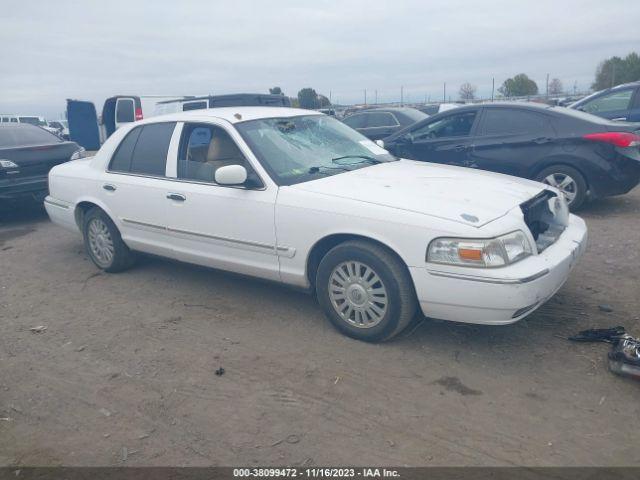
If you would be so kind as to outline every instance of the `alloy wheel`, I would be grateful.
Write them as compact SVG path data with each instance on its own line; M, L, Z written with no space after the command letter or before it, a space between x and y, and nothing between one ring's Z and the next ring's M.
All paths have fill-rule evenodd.
M89 247L94 257L101 266L108 267L112 262L114 257L115 251L114 243L108 228L105 222L97 217L90 220L88 227L88 235Z
M378 274L369 266L361 262L353 261L347 261L341 263L334 268L329 278L328 291L332 306L341 318L351 325L360 328L370 328L379 324L386 314L389 300L386 288Z
M571 204L575 199L578 193L578 186L575 180L570 176L564 173L553 173L544 178L543 182L560 190L566 198L568 204Z

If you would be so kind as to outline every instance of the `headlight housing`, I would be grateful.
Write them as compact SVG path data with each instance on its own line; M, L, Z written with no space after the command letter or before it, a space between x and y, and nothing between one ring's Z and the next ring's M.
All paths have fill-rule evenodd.
M427 262L452 265L488 268L505 266L516 262L533 254L533 249L525 233L519 230L498 237L489 239L441 238L434 239L429 245L426 257Z
M79 159L84 158L85 154L85 148L81 147L80 148L80 149L76 151L71 155L70 160L75 160Z

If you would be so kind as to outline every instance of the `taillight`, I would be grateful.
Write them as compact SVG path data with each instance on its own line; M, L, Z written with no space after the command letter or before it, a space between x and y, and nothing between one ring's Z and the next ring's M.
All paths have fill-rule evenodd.
M625 148L630 147L640 146L640 135L628 132L604 132L602 133L595 133L584 135L583 138L592 141L602 142L612 144L616 146Z
M136 108L135 111L135 119L136 121L141 120L143 119L143 115L142 110L141 108Z

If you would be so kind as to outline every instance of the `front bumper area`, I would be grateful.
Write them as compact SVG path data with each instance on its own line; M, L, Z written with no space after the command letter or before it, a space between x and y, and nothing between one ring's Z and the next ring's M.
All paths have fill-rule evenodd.
M571 214L569 224L557 241L540 254L532 256L507 267L492 269L482 269L428 264L424 267L409 267L421 308L426 317L468 323L498 325L510 324L522 319L543 304L559 290L568 278L570 272L586 249L587 231L585 221Z

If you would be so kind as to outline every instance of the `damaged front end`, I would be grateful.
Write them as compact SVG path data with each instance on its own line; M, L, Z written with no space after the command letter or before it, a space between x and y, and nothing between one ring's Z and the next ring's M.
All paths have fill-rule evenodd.
M535 241L538 253L542 252L557 241L557 240L567 227L569 223L569 209L566 201L562 195L559 195L551 190L545 190L534 197L528 200L520 205L524 218L526 224Z

